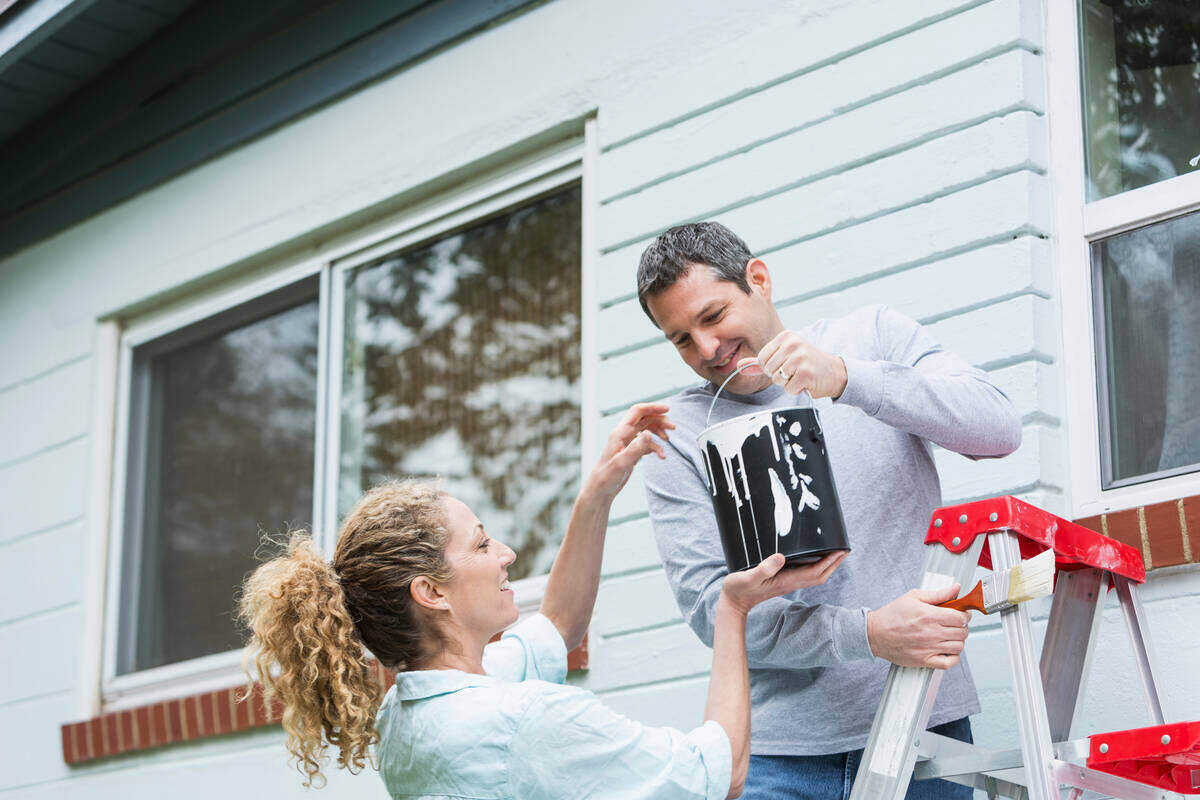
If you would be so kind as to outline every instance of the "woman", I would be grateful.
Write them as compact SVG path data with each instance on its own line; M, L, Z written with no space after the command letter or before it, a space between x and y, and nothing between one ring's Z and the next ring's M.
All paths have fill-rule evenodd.
M307 537L294 536L285 554L259 567L245 583L239 614L253 633L247 650L267 693L282 700L287 746L308 779L322 784L321 761L328 743L338 747L338 766L361 770L377 743L378 767L393 798L718 798L739 796L748 765L749 705L745 636L745 616L756 603L828 579L843 553L805 567L783 570L783 556L773 556L755 569L726 577L719 604L705 724L689 733L645 726L612 712L590 693L564 684L567 652L582 641L594 607L609 508L641 456L663 452L653 435L666 439L671 427L664 404L635 405L612 434L575 503L565 538L548 578L540 612L514 626L496 644L487 643L519 616L506 578L514 551L489 537L468 507L427 484L400 481L368 491L343 524L332 563L325 562ZM369 666L364 644L380 662L399 671L377 712L380 689Z

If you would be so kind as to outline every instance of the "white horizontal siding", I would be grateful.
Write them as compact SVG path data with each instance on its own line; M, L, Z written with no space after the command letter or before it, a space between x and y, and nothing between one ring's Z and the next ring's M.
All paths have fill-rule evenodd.
M0 417L5 427L5 435L0 438L0 468L9 465L72 439L85 436L90 416L90 400L91 360L85 358L68 362L35 379L22 382L0 392Z
M77 680L77 656L81 614L77 603L70 603L0 625L0 652L6 653L5 680L0 683L0 705L63 692L74 688Z
M17 538L69 524L82 518L87 504L87 481L88 451L86 438L75 438L0 469L0 507L6 510L0 518L0 542L8 542ZM5 421L5 426L18 423Z
M67 605L81 600L81 577L83 573L85 528L81 520L72 523L0 544L0 561L3 565L4 580L0 581L0 626Z

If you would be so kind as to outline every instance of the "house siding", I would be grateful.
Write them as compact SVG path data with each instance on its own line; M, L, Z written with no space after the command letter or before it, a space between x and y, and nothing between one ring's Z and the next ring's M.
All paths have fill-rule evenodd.
M1023 423L1023 446L1007 459L975 462L938 450L945 503L1011 493L1057 513L1069 513L1059 343L1063 334L1057 312L1047 159L1041 0L754 0L681 14L675 2L551 0L0 262L0 600L0 653L12 654L0 668L0 751L17 759L0 774L0 798L123 797L303 796L298 775L287 766L279 730L251 732L68 768L63 762L58 726L84 718L79 682L83 612L88 539L101 523L88 517L98 321L117 312L154 310L295 262L368 216L397 212L447 177L497 164L503 154L597 118L594 224L598 418L583 421L601 436L629 403L666 396L695 381L632 297L637 256L661 228L688 219L719 219L741 234L770 266L783 321L791 326L883 301L928 325L940 342L987 371L1016 404ZM710 654L682 622L654 547L637 476L614 504L586 671L570 679L646 723L691 727L701 720ZM1188 687L1187 665L1200 658L1200 644L1177 637L1200 610L1200 578L1183 569L1153 578L1145 594L1151 629L1163 643L1164 697L1173 719L1200 718L1200 698ZM1145 722L1117 609L1108 610L1082 732L1130 727ZM988 620L976 620L968 651L985 711L975 724L978 741L1014 747L1010 692L1000 631ZM385 797L380 780L330 771L329 796ZM1034 606L1041 629L1049 605Z

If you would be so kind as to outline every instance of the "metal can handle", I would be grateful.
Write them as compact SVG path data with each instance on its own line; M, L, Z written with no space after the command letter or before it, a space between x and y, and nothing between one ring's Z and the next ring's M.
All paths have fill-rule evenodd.
M738 374L743 370L752 366L761 366L756 360L742 365L734 370L723 382L714 394L708 413L706 417L705 428L710 427L711 416L718 398L720 394L728 383ZM813 407L813 401L811 396L807 390L801 392L798 396L807 399L807 407Z

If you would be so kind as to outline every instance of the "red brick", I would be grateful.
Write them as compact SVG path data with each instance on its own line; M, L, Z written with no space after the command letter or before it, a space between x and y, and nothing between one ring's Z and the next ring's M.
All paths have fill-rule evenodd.
M159 702L152 705L152 722L155 746L161 746L168 743L167 702Z
M234 708L234 729L240 731L252 727L251 720L251 712L249 692L248 687L239 687L236 691L234 699L235 703Z
M76 760L76 756L73 737L72 724L65 724L60 726L60 730L63 758L65 764L73 764Z
M262 699L262 687L256 683L252 688L250 696L246 701L249 707L251 727L258 727L266 723L266 715Z
M1103 526L1101 520L1101 515L1096 515L1091 517L1075 520L1075 523L1080 525L1088 529L1099 533L1103 533Z
M167 731L167 741L172 743L182 741L183 739L183 728L181 708L182 700L173 700L166 703Z
M1107 536L1130 545L1145 556L1142 547L1139 522L1136 509L1128 509L1106 515L1107 529Z
M152 729L150 708L145 706L135 709L135 750L140 750L147 749L152 746Z
M199 696L199 701L201 726L201 737L214 736L219 733L213 700L212 693L208 692Z
M184 699L184 706L185 728L184 733L185 739L193 739L201 736L201 728L199 702L197 696L191 696Z
M217 727L219 734L227 734L233 731L232 695L230 690L221 690L212 693L214 705L216 710Z
M85 734L86 723L81 722L72 724L72 737L76 759L76 763L86 760L91 757L87 751L86 732Z
M103 717L98 717L89 720L89 724L92 728L93 732L93 738L99 753L102 757L112 755L113 751L110 746L108 736L107 726Z
M121 743L122 752L131 751L137 748L137 744L134 732L135 718L135 712L131 710L119 712L119 740Z
M280 700L276 698L269 703L268 710L268 718L269 722L274 723L280 722L282 720L284 709L284 705Z
M1189 537L1192 561L1200 564L1200 496L1193 496L1183 499L1185 524L1187 528Z
M1159 568L1186 563L1177 502L1172 501L1146 506L1144 510L1146 525L1152 558L1153 568Z
M93 718L86 723L85 733L88 740L88 749L90 753L90 758L102 758L108 754L104 749L104 731L99 719Z
M106 749L109 755L118 754L124 751L121 745L118 726L118 715L114 713L103 716L103 722L105 730Z
M568 653L567 664L568 671L585 670L588 668L588 639L586 634L580 645Z

